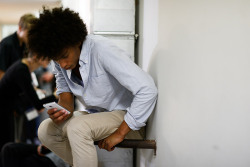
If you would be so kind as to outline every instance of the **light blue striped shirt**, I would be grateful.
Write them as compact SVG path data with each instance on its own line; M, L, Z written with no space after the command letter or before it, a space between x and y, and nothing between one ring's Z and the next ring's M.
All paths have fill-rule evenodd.
M157 99L157 89L152 78L132 61L127 53L119 48L109 40L100 36L88 35L83 43L79 61L80 69L79 69L83 82L78 82L71 70L66 70L60 67L61 66L54 61L54 71L56 78L57 90L57 94L65 92L72 92L79 100L82 103L88 108L96 108L102 111L123 110L127 111L124 118L125 121L131 129L138 130L145 125L146 122L153 110Z

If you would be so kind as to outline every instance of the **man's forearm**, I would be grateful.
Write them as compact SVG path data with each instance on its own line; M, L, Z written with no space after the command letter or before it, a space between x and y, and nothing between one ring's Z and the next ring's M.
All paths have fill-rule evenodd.
M74 98L72 94L73 93L66 92L65 93L61 93L59 96L59 99L58 104L62 106L71 112L74 111Z

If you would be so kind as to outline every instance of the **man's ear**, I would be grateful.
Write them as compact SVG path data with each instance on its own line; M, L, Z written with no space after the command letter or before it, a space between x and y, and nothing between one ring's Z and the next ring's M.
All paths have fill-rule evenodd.
M79 42L78 45L80 48L82 44L82 42Z
M18 30L16 31L21 32L22 29L21 26L18 26Z

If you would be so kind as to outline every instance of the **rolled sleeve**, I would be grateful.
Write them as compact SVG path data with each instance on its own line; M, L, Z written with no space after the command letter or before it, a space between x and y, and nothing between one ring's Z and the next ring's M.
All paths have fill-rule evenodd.
M128 110L125 116L124 115L124 120L132 130L138 130L142 127L146 125L145 123L138 122L131 114Z
M157 91L156 87L153 86L149 88L148 87L146 91L145 88L142 88L141 91L136 94L133 101L131 105L127 110L127 113L124 118L125 121L131 129L135 130L139 130L142 127L146 125L146 122L153 111L154 109L157 97Z

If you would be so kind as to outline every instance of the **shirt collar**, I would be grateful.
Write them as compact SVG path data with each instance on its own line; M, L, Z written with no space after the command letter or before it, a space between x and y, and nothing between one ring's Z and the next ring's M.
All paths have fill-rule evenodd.
M87 64L89 63L89 59L90 51L92 46L91 41L89 37L89 35L87 35L85 40L84 41L82 45L82 49L81 50L79 62L80 66L84 65L82 64Z

